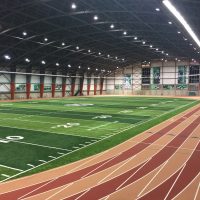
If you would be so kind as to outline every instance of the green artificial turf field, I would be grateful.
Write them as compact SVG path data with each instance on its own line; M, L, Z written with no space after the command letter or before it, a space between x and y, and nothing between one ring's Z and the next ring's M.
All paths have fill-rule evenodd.
M198 103L197 101L187 99L167 98L132 97L81 97L77 98L56 99L48 100L36 100L20 102L0 102L0 181L10 180L9 179L34 173L62 165L95 154L112 147L155 125L185 110Z

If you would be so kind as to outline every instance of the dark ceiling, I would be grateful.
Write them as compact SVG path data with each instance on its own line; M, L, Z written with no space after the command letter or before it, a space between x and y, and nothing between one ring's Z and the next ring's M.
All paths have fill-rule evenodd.
M92 71L111 70L141 61L150 61L151 59L172 58L180 58L185 57L198 59L200 50L195 44L192 39L186 32L181 25L164 6L161 0L0 0L0 60L3 66L25 66L44 67L51 70L58 69L66 69L71 72L80 71L84 72L88 70ZM200 0L171 0L177 7L198 35L200 34ZM10 56L10 60L5 60L5 55ZM77 9L71 9L74 2ZM94 20L94 15L98 16L98 20ZM30 63L24 60L29 58ZM157 7L161 11L155 11ZM46 37L49 41L43 41ZM45 64L40 63L44 60ZM169 20L172 24L168 24ZM114 25L113 29L110 25ZM149 47L153 44L153 48Z

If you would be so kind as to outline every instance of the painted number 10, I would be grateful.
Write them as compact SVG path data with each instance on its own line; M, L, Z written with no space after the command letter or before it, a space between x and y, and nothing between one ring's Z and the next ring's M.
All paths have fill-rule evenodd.
M1 138L0 139L0 143L7 143L20 140L24 139L24 137L20 136L7 136L5 139Z

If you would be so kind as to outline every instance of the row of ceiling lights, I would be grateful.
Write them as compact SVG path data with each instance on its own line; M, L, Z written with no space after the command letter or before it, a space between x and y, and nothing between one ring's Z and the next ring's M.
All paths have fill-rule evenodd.
M11 57L10 56L6 54L5 56L4 54L4 58L7 60L11 60ZM23 59L26 61L24 62L30 63L30 59L28 58ZM45 65L46 63L47 62L43 60L42 59L41 64ZM70 68L73 67L69 64L67 65L69 69ZM54 65L59 66L60 66L60 65L58 62ZM100 70L103 72L105 72L105 69L102 69L104 70ZM79 64L78 68L81 69L81 67ZM97 69L96 67L96 71L99 71L98 67ZM90 67L86 68L89 70L90 70ZM107 71L110 72L112 71ZM118 67L117 68L118 70Z

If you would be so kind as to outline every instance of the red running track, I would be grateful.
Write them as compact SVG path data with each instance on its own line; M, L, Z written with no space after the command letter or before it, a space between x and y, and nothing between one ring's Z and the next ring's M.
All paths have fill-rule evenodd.
M95 200L103 198L119 189L123 188L133 183L142 177L153 171L166 161L177 151L176 148L179 148L187 138L191 135L193 130L200 124L200 117L199 117L186 128L174 139L169 143L169 146L177 147L175 148L165 147L158 153L149 161L145 164L138 168L134 168L125 173L110 180L106 182L96 186L92 188L88 191L85 191L86 193L82 195L82 191L78 200ZM64 199L67 200L75 200L77 197L77 195ZM198 165L196 172L200 171L200 167ZM151 199L152 200L154 198L149 198L149 200ZM190 164L191 160L191 158L189 162ZM191 175L190 178L192 178Z
M143 150L161 137L184 121L189 117L193 115L196 112L200 110L200 106L194 110L188 113L166 127L157 132L140 143L129 149L118 156L113 158L108 159L91 166L83 169L76 172L71 173L55 179L38 184L27 187L14 191L13 191L0 195L0 200L6 200L11 199L13 200L23 196L26 195L26 197L31 196L42 193L47 191L75 181L80 179L80 178L84 176L86 177L93 174L101 171L119 163L135 155ZM168 148L165 151L170 152L170 156L174 152ZM164 162L164 158L160 162L160 163ZM141 172L140 175L137 172L138 176L141 176ZM163 151L163 155L164 155L164 150ZM174 145L173 143L170 145ZM152 163L152 161L149 162Z

